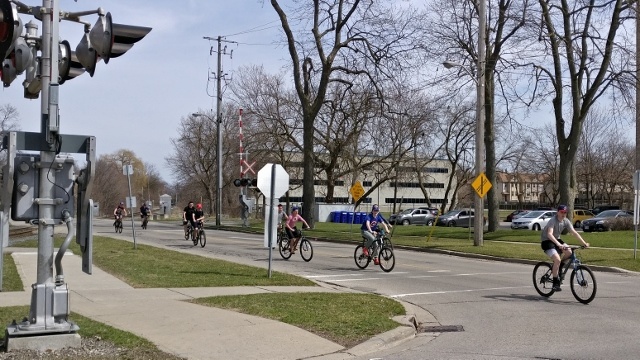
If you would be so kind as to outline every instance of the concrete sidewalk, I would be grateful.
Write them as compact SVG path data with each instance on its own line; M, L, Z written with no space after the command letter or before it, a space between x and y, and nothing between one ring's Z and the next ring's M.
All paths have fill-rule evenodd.
M351 349L346 349L339 345L294 326L276 321L226 310L193 304L187 301L199 297L277 292L337 292L341 290L323 287L244 287L135 289L93 265L93 275L84 274L81 270L81 258L67 251L62 261L65 280L70 286L70 310L84 316L145 338L154 343L163 351L189 359L349 359L395 345L399 342L413 338L416 333L412 317L423 323L434 323L435 319L427 311L405 304L408 316L396 320L406 325L374 338ZM0 292L0 306L30 305L31 285L37 278L37 253L35 249L7 248L7 252L11 252L26 290L19 292Z

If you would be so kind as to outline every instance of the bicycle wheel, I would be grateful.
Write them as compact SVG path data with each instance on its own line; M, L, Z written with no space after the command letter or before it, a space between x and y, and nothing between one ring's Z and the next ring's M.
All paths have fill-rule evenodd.
M575 298L580 302L584 304L590 303L595 297L597 290L597 286L595 277L591 270L587 266L579 265L572 273L570 279L570 284L571 290Z
M199 238L200 246L203 247L205 247L206 243L206 235L204 230L200 230L199 235L200 233Z
M354 259L357 266L361 269L365 269L369 264L371 260L371 258L370 257L365 255L363 251L364 247L363 245L359 245L355 248L354 255Z
M393 245L390 239L391 238L385 237L382 238L382 242L383 246L385 246L393 250Z
M146 217L143 221L142 226L143 229L147 229L148 220Z
M185 230L185 240L188 240L186 241L190 240L191 234L190 228L187 228L186 232Z
M121 221L119 224L118 232L121 233L122 233L123 229L123 225Z
M304 261L308 262L312 259L313 255L313 248L310 241L304 237L300 240L300 253Z
M287 260L292 256L289 239L286 237L281 237L279 243L278 242L279 252L280 254L283 259Z
M197 246L199 241L199 234L198 230L192 230L191 233L191 239L193 243L194 246Z
M395 257L392 248L383 245L378 255L379 263L380 267L384 272L388 272L392 271L395 265Z
M533 273L533 283L536 290L540 295L544 297L548 297L552 295L555 291L553 289L553 281L551 265L546 262L540 262L534 266Z

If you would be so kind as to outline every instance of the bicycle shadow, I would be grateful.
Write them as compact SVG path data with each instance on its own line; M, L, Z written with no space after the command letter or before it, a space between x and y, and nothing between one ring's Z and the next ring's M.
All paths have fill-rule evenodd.
M489 299L503 301L528 301L545 302L552 303L560 305L572 305L577 303L573 297L569 300L562 299L549 297L543 297L539 295L535 294L496 294L492 295L485 295L482 297Z

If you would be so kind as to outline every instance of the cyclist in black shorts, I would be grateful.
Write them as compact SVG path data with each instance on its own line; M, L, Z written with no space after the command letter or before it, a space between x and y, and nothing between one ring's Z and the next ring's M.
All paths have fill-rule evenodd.
M183 224L185 233L185 237L187 233L187 224L191 225L192 229L195 229L195 213L196 209L195 209L193 201L190 201L183 211Z
M573 228L571 221L567 217L567 211L568 209L566 205L560 205L555 216L552 217L542 231L541 236L541 246L543 250L553 261L552 271L553 281L553 290L561 292L560 281L558 277L561 261L571 257L572 252L571 248L560 239L561 234L570 233L579 239L585 247L589 247L589 244L585 242L578 232Z

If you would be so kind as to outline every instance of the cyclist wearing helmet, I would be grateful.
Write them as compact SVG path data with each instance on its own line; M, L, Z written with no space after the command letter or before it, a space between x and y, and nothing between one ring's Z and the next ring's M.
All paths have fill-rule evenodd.
M377 204L374 204L371 213L367 214L363 223L361 227L361 231L362 235L366 239L363 250L365 256L369 256L368 250L373 244L379 231L379 224L383 225L386 232L389 233L389 226L386 221L379 212L381 210ZM379 261L377 255L377 249L374 249L373 259L375 265L379 265Z
M187 234L187 232L188 224L192 225L190 226L195 229L195 209L193 201L190 201L187 206L183 209L183 224L185 233L185 237Z
M124 216L127 216L127 212L125 207L124 202L120 202L119 204L114 210L113 214L116 221L118 220L122 220L123 215ZM114 224L115 226L115 221Z
M573 227L571 222L567 217L567 213L568 209L566 205L560 205L557 210L557 214L551 218L542 231L541 236L541 247L545 253L553 260L552 272L553 280L553 290L561 292L560 281L558 276L561 265L561 261L571 257L572 252L571 248L560 239L560 234L570 233L579 239L585 247L589 246L580 235Z
M202 209L203 208L201 203L199 203L196 205L196 209L194 213L194 218L196 226L201 227L203 223L204 219L204 213Z
M287 219L285 223L286 230L288 238L293 240L291 248L292 255L297 249L297 245L302 235L300 230L297 229L296 224L299 221L303 222L306 227L309 228L309 226L305 219L301 217L298 213L299 207L293 206L291 215Z

